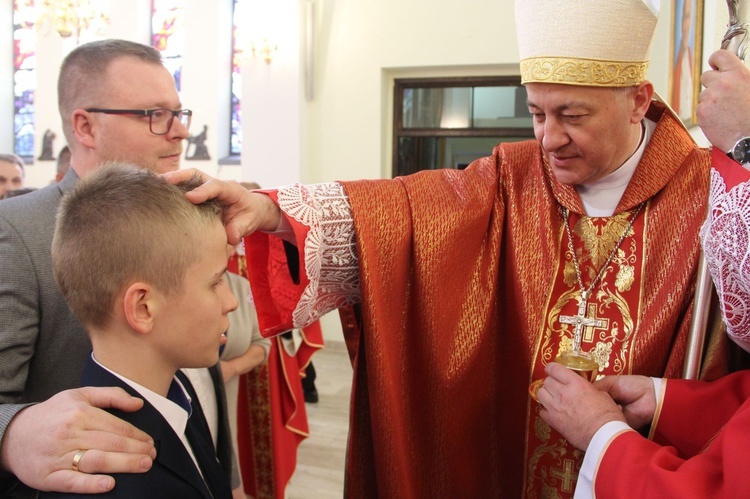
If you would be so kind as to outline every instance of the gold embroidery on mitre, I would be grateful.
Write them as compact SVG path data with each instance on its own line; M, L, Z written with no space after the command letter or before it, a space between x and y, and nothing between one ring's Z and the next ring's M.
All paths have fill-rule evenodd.
M554 83L587 86L618 87L635 86L645 81L648 67L648 61L612 61L574 58L548 57L536 57L520 60L521 83Z

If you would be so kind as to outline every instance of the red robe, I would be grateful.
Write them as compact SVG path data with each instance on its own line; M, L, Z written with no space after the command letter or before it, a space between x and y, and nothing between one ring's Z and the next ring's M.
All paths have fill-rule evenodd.
M600 462L595 475L595 491L597 497L608 498L719 498L741 498L750 495L750 476L745 468L750 458L750 371L739 371L711 383L683 380L666 380L666 389L652 430L651 441L634 431L625 431L612 440Z
M595 353L605 374L630 373L676 377L681 372L691 311L698 254L698 231L706 212L709 178L709 153L696 147L682 126L656 102L647 116L658 124L613 218L588 219L574 187L558 183L545 163L539 145L533 141L499 145L491 157L480 159L464 171L448 170L431 171L397 179L343 183L352 209L356 234L362 302L362 327L344 333L355 365L345 491L351 497L510 497L571 496L582 455L540 419L537 404L529 399L527 389L559 351L569 347L573 328L559 323L559 315L575 315L580 295L567 245L560 204L570 209L575 246L587 286L617 240L636 206L646 203L594 293L591 311L607 325L585 330L584 348ZM263 270L273 238L257 232L248 238L250 277L262 334L282 330L291 323L294 306L269 299L278 287L301 296L307 285L304 255L299 258L302 280L296 287L277 282ZM306 226L289 217L299 248L305 248Z
M298 445L309 436L309 432L301 380L313 354L324 345L319 322L315 322L302 331L303 341L294 355L289 355L282 345L280 336L273 338L266 363L240 377L238 408L238 456L245 492L256 498L284 499L286 487L295 470ZM230 271L247 276L245 257L234 257L229 264ZM280 269L281 265L273 265L274 269Z

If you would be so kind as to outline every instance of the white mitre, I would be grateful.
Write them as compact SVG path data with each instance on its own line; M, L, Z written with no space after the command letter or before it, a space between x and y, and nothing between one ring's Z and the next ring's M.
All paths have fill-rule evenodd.
M552 83L589 86L614 87L636 86L646 79L650 50L657 21L660 0L516 0L515 7L522 83Z

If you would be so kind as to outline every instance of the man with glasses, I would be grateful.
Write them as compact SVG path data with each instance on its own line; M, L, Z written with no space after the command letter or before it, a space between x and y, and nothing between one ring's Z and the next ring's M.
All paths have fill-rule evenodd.
M64 133L72 153L70 169L60 182L25 196L3 201L0 211L0 392L0 462L3 471L0 495L23 497L30 491L11 476L34 489L86 493L106 492L114 486L114 478L96 473L144 472L150 468L156 452L151 437L99 408L114 408L129 412L140 408L143 402L116 388L79 388L82 369L92 347L83 328L70 310L54 281L50 251L57 207L63 194L72 189L79 180L109 161L130 162L162 174L179 168L183 140L187 137L192 111L183 108L172 76L164 66L159 52L148 46L122 40L106 40L82 45L71 52L62 63L58 84L59 107Z
M178 118L185 128L188 129L191 121L192 111L187 109L174 110L161 108L143 110L129 109L115 109L87 108L86 111L90 113L100 113L118 115L126 115L143 116L149 118L149 128L152 133L158 135L165 135L169 133L174 118Z

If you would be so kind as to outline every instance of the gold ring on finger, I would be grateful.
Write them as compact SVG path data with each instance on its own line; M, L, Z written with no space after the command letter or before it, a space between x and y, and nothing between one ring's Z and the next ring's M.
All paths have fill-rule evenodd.
M74 454L72 462L72 469L77 472L79 471L79 467L80 461L85 453L86 453L88 449L80 449Z

